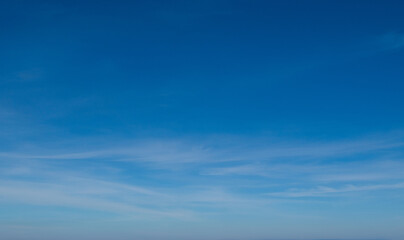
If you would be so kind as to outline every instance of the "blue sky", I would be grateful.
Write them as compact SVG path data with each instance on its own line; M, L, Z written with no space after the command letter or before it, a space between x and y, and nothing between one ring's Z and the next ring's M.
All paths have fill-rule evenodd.
M0 238L12 240L39 239L110 239L125 240L184 239L253 240L290 239L404 239L404 213L404 18L402 1L61 1L15 1L0 2Z

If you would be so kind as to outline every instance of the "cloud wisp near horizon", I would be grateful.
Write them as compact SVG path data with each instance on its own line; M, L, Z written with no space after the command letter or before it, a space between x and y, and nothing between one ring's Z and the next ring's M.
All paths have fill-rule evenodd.
M77 149L60 146L51 149L39 148L32 153L22 152L1 152L2 164L3 192L14 189L5 187L14 184L23 188L25 181L29 186L32 180L37 184L26 188L40 187L47 178L61 181L61 185L77 184L81 181L90 181L90 186L82 185L80 193L91 192L98 183L107 193L116 187L116 191L127 191L146 196L159 198L167 195L145 188L118 183L125 180L124 176L129 177L143 171L150 171L148 177L155 178L156 188L171 189L170 185L163 187L156 181L162 176L166 176L165 183L179 181L183 177L190 186L184 185L187 189L194 184L199 187L215 188L219 186L214 180L205 186L200 185L204 178L218 178L223 180L223 189L243 190L225 181L227 177L232 178L236 176L238 181L248 185L249 177L256 177L258 182L262 182L261 178L268 179L267 183L280 186L284 191L295 184L303 187L314 186L321 183L334 184L377 182L379 184L360 187L352 185L339 189L321 187L316 194L306 194L312 196L343 192L401 188L403 178L402 173L404 166L401 161L404 142L401 137L381 136L356 140L306 143L277 143L271 140L247 138L234 140L226 142L225 138L216 137L206 141L177 140L139 140L134 143L118 143L119 147L107 148L108 143L103 143L101 147L94 146L90 147L88 141L86 148L93 148L88 152L81 152ZM37 191L16 191L15 197L24 192L28 195ZM102 178L116 178L115 182L109 183ZM395 183L380 185L384 181L394 181ZM283 195L277 192L265 194L268 195ZM14 196L5 193L3 197ZM43 189L54 189L50 186ZM288 196L287 191L283 196ZM307 195L296 193L300 196Z
M305 142L246 137L229 138L229 136L206 138L202 141L196 141L192 138L176 139L149 139L117 143L115 138L113 145L107 142L91 144L86 140L86 147L93 150L83 153L82 143L76 141L73 148L71 144L53 145L51 150L43 146L30 146L30 151L1 152L0 182L0 198L3 204L24 204L41 207L49 206L90 211L92 216L101 213L108 215L102 219L107 222L128 219L152 221L156 219L169 221L203 222L212 217L221 218L229 214L245 218L255 216L266 220L298 218L300 214L295 214L289 211L279 210L291 204L319 205L324 207L339 202L344 202L345 207L352 207L370 197L375 201L386 200L379 192L400 196L404 188L404 164L402 163L404 142L400 132L392 135L375 135L362 138L327 142ZM308 217L316 218L320 217L319 213L310 213ZM108 145L120 146L108 148Z

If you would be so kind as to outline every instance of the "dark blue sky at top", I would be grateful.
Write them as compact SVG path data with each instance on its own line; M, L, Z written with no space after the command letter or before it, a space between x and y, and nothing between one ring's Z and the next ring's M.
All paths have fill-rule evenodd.
M276 133L321 136L325 134L336 135L403 128L402 96L404 71L402 67L403 57L401 49L389 49L391 45L403 39L383 41L383 37L390 34L400 39L404 26L401 1L315 1L72 1L9 1L1 4L1 72L2 77L0 102L37 117L36 121L62 128L75 134L93 134L102 130L120 133L162 129L177 133L252 133L272 131ZM64 109L70 113L50 117L46 116Z

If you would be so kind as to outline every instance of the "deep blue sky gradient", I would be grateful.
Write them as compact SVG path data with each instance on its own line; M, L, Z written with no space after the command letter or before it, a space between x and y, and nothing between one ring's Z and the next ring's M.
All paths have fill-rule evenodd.
M404 28L403 1L66 1L15 1L0 2L0 238L9 239L261 239L404 239L404 159Z

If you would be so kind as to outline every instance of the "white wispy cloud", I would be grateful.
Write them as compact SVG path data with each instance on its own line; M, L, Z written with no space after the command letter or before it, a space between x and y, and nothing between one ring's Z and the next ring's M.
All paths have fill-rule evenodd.
M387 184L363 185L346 185L342 187L337 188L324 186L320 186L312 189L302 190L291 189L291 190L280 192L267 193L266 195L270 196L279 197L289 197L293 198L306 197L324 197L329 196L334 194L354 192L371 191L383 190L404 189L404 182L399 182L401 183Z
M289 198L316 196L325 196L350 192L402 189L403 183L391 184L392 180L397 182L402 181L401 173L404 167L400 160L386 160L390 154L401 156L403 143L400 137L387 137L366 138L355 140L320 143L316 142L309 143L265 141L250 138L221 141L222 139L206 139L199 141L186 139L180 140L148 140L115 144L104 143L100 145L88 143L83 145L90 150L83 151L80 142L76 145L59 143L48 148L42 147L30 147L30 151L22 149L0 153L0 196L3 202L42 205L66 206L125 214L152 216L166 216L188 218L202 212L196 208L200 207L214 209L219 212L226 208L243 209L264 205L273 200L262 196ZM146 180L148 185L137 184L139 171L152 180ZM332 161L332 159L351 158L358 155L363 156L365 160L355 161ZM314 186L343 183L362 183L333 187L312 187ZM258 180L246 180L245 176L258 176ZM117 172L103 169L106 166L117 168ZM297 183L300 190L290 190ZM373 160L374 155L381 160ZM275 184L276 188L268 187ZM366 180L370 184L363 184ZM121 171L127 171L124 175Z
M7 203L49 206L70 207L81 209L87 209L114 213L122 215L150 217L156 216L186 219L194 218L197 212L192 209L196 206L201 206L218 209L237 205L246 207L256 200L239 196L218 186L200 185L190 185L173 187L152 186L141 186L131 183L113 180L114 176L110 175L106 176L89 172L71 169L42 162L37 162L23 167L24 161L19 163L0 167L0 202Z
M353 162L339 162L335 163L319 162L307 162L303 163L299 162L283 163L273 162L253 164L246 164L223 167L213 167L204 169L201 173L202 175L221 176L257 176L272 179L286 179L303 181L316 183L317 182L359 182L380 181L404 179L402 172L404 171L404 164L399 160L394 161L388 160L370 160L365 161Z
M265 140L258 140L247 138L222 144L220 143L222 139L198 141L196 140L147 140L143 141L139 140L133 143L128 143L122 142L120 147L108 147L107 143L98 146L85 144L93 150L81 151L80 145L76 148L60 146L51 150L47 149L40 149L33 152L0 152L0 157L20 159L51 159L58 160L102 158L108 158L112 160L119 160L139 162L149 162L163 165L173 163L200 163L250 161L267 161L288 158L303 158L307 159L346 156L402 147L404 146L404 142L400 139L388 138L384 137L380 139L376 138L343 141L304 143L299 142L291 143L274 143L272 139L265 143Z
M213 168L207 169L201 172L201 174L206 175L216 175L220 176L229 175L250 175L263 176L267 176L268 174L267 170L265 166L255 165L250 164L248 165L241 165L229 167Z
M396 174L394 175L388 174L392 171L387 171L389 172L377 173L352 173L330 174L323 174L319 176L316 176L316 179L320 181L329 182L344 182L363 181L371 181L387 179L396 178L400 176L401 174L400 175ZM357 170L359 169L354 169Z
M186 211L176 210L158 210L146 203L153 202L155 198L161 198L165 195L147 189L125 184L103 181L87 179L63 180L54 179L45 181L21 180L6 180L2 179L0 186L0 195L2 202L8 202L51 206L72 207L117 213L128 215L139 214L173 217L188 217ZM149 205L147 208L143 205Z

